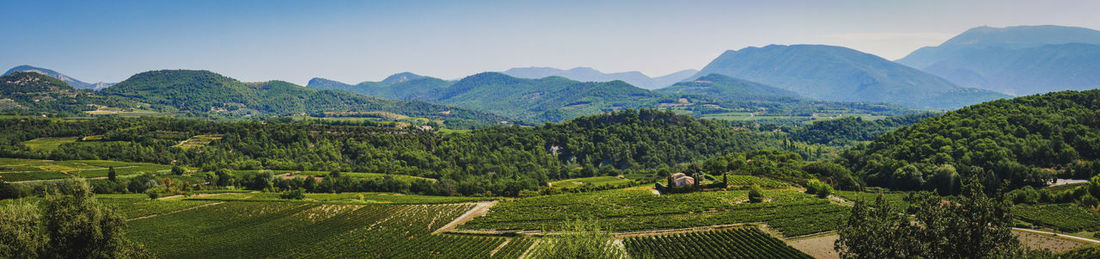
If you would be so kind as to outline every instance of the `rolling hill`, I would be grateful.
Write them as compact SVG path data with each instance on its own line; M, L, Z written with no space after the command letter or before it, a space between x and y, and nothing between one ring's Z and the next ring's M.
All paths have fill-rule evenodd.
M842 47L819 45L771 45L764 47L750 47L735 51L727 51L714 60L693 77L697 78L711 74L718 74L761 83L792 91L804 97L830 101L867 102L884 102L900 104L916 108L950 109L1005 97L1006 95L984 90L961 88L944 79L873 55Z
M1100 31L1085 28L1049 26L1018 26L1002 28L984 27L973 28L937 46L918 49L897 62L943 77L961 86L992 90L1006 93L1023 95L1063 90L1086 90L1100 87Z
M134 102L121 98L99 95L95 92L87 89L75 89L63 81L43 73L37 72L13 72L0 77L0 113L11 114L44 114L77 115L84 111L95 110L95 105L129 108L135 106Z
M592 68L584 67L579 67L566 70L548 67L525 67L523 68L512 68L507 70L502 73L518 78L537 79L553 76L558 76L578 81L587 82L608 82L619 80L626 82L637 87L650 90L662 88L686 79L697 72L695 69L684 70L658 77L652 78L640 72L635 71L614 73L604 73Z
M430 100L432 94L450 86L453 82L431 77L419 75L407 72L392 75L381 81L377 82L368 81L353 85L322 78L317 78L311 79L307 85L307 88L333 90L344 90L354 93L373 96L390 99L403 100Z
M733 78L718 74L710 74L691 81L680 82L668 87L656 90L655 92L674 95L693 95L709 97L716 100L729 101L764 100L789 99L798 98L798 94L794 92L754 82Z
M53 77L62 81L74 88L81 89L93 89L98 90L112 85L114 83L106 83L102 82L94 83L87 83L49 69L42 68L26 65L21 65L8 70L2 75L7 75L16 72L35 72Z
M272 81L256 83L245 83L208 71L184 70L161 70L140 73L113 86L99 91L105 95L121 96L152 105L153 109L162 112L180 112L193 115L223 117L316 116L332 113L347 115L385 113L442 120L449 124L460 124L467 125L471 123L491 124L508 119L496 115L459 108L414 101L399 101L354 94L343 91L311 89L283 81Z

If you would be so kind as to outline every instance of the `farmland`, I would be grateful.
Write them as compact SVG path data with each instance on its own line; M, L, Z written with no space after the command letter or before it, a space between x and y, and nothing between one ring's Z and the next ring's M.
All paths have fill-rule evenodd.
M56 149L63 144L76 142L77 137L46 137L42 138L38 138L26 141L21 144L25 145L28 148L35 151L51 151Z
M109 161L99 160L81 160L59 161L26 159L8 158L0 158L0 179L13 182L24 181L60 179L75 177L96 178L107 177L109 168L114 167L118 176L122 177L146 173L154 173L168 170L170 166L145 163Z
M550 182L550 187L560 189L573 189L585 187L590 188L597 188L609 186L620 186L624 187L631 184L632 180L611 176L596 176L598 177L577 178Z
M340 257L355 256L401 258L420 258L435 256L448 258L467 257L488 257L490 252L506 240L501 237L434 235L430 232L468 210L472 205L343 205L308 203L268 202L226 202L171 214L130 221L130 236L161 257L172 258L307 257Z
M1100 212L1092 211L1073 204L1043 204L1041 205L1018 205L1013 208L1013 212L1016 217L1022 220L1039 226L1048 227L1061 231L1067 232L1090 231L1100 230Z
M747 203L747 191L702 192L656 196L645 190L611 190L595 192L542 196L501 202L486 215L475 219L461 227L466 229L527 230L556 230L566 221L576 219L596 219L606 229L617 231L627 231L680 228L741 223L764 222L787 236L805 235L835 229L835 223L847 213L847 208L794 190L765 190L765 197L771 201L762 203Z
M311 201L328 203L351 204L368 204L381 203L404 204L436 204L470 202L482 201L496 199L495 197L479 197L445 196L411 195L392 193L360 192L346 192L344 193L306 193L304 201ZM188 198L182 198L188 200L229 201L287 201L279 197L280 193L264 192L233 192L231 193L214 193L200 197Z
M754 176L750 175L732 175L726 175L727 185L732 188L741 187L745 187L753 185L757 185L763 188L771 189L780 188L785 188L790 186L790 184L782 181L776 180L770 178Z
M772 258L813 258L795 249L755 228L740 228L736 229L678 234L663 236L633 237L624 239L624 245L631 256L637 258L758 258L765 254Z

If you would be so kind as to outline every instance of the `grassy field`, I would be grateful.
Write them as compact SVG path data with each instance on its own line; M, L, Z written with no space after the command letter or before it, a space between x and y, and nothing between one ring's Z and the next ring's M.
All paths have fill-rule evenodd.
M587 187L597 187L611 185L623 185L630 184L632 180L611 176L596 176L598 177L577 178L550 182L551 188L564 189Z
M50 151L55 150L63 144L72 143L77 141L78 137L46 137L44 138L37 138L25 141L21 144L34 151Z
M726 175L727 185L731 188L736 188L747 187L755 184L762 188L771 189L784 188L792 186L789 183L769 178L746 175Z
M96 178L108 176L109 167L114 167L118 176L122 177L146 173L164 172L170 169L171 166L146 163L123 162L99 160L79 160L61 161L26 159L8 158L0 158L0 179L14 182L21 181L42 180L61 179L74 177Z
M202 135L196 135L192 137L182 141L174 147L185 149L190 149L205 146L209 144L214 141L221 140L224 136L221 134L204 134Z
M764 222L787 236L805 235L835 229L835 223L848 212L848 208L793 190L765 190L766 203L747 203L747 191L725 191L662 195L655 195L646 190L610 190L604 191L541 196L501 202L492 208L488 214L474 219L460 227L464 229L525 230L558 230L566 221L578 219L596 219L603 228L615 231L629 231L680 228L741 223Z

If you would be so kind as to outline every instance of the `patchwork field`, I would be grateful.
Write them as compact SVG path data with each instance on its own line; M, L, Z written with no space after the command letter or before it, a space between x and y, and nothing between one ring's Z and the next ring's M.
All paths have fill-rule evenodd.
M487 257L508 239L501 237L467 236L430 233L435 229L445 224L473 206L464 204L438 205L347 205L283 202L225 202L170 214L129 221L129 235L159 256L167 258L231 258L250 257L311 258L326 257L417 258L435 257L456 258Z
M72 143L77 141L78 137L46 137L44 138L38 138L26 141L25 140L22 144L34 151L51 151L57 149L60 145L68 143Z
M190 149L205 146L209 144L214 141L221 140L224 136L221 134L205 134L201 135L196 135L189 138L180 142L180 143L174 146L185 149Z
M117 175L121 177L146 173L164 172L170 169L171 166L146 163L123 162L99 160L82 160L60 161L25 159L9 158L0 158L0 180L12 182L59 179L75 177L94 178L104 178L108 176L109 167L114 167Z

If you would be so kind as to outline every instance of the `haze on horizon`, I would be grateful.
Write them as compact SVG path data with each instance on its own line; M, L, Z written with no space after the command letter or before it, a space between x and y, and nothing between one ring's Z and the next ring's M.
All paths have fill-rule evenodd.
M301 84L316 76L351 83L380 80L390 74L408 71L452 80L483 71L500 71L515 67L544 66L566 69L579 66L595 68L604 72L640 71L654 77L686 69L698 69L726 50L773 44L823 44L844 46L895 60L918 48L937 44L975 26L1059 25L1100 28L1100 19L1095 19L1100 1L746 1L673 1L546 1L525 1L369 1L1 1L0 31L6 38L0 42L0 69L26 64L53 69L86 82L118 82L137 72L161 69L206 69L246 81L283 80Z

